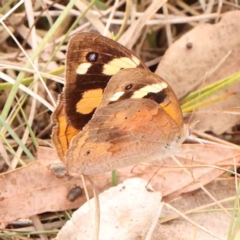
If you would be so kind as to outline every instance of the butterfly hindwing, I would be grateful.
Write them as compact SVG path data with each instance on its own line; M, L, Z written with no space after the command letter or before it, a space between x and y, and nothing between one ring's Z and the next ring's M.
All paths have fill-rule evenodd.
M175 95L169 85L158 76L146 70L136 69L125 69L114 75L110 80L104 92L102 101L92 118L84 128L72 141L72 143L67 153L67 164L68 170L71 175L87 174L94 174L112 170L133 164L143 161L150 161L158 158L162 158L171 153L171 150L182 142L186 134L183 124L181 110Z

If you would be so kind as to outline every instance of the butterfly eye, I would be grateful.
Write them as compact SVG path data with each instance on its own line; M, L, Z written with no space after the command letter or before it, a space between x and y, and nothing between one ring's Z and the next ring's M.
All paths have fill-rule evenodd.
M128 84L125 88L125 90L130 90L131 89L133 85L132 84Z

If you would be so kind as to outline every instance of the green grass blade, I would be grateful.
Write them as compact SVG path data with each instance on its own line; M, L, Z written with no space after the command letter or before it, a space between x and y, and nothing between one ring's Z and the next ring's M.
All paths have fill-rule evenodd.
M30 152L27 148L22 142L21 140L15 133L2 117L0 115L0 123L8 132L17 143L22 149L29 158L30 159L33 161L35 161L35 158Z
M118 183L117 178L117 174L116 170L113 170L112 173L112 186L117 186Z
M195 109L195 105L200 103L204 100L214 95L215 94L220 92L226 89L230 86L234 84L239 81L240 81L240 73L237 73L233 75L217 82L209 85L206 87L200 90L195 91L189 95L181 101L180 100L181 107L185 113L186 111L187 113L187 109ZM219 100L221 100L220 97Z

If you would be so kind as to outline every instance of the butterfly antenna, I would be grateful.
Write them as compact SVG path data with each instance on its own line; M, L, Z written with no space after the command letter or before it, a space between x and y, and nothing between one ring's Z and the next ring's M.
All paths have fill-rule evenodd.
M145 188L148 189L148 186L154 177L163 166L165 163L165 162L163 159L163 164L160 166L158 168L151 177L148 182Z

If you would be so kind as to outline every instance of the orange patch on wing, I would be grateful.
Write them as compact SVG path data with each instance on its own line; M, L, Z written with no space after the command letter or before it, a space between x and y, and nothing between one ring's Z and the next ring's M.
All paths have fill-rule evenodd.
M69 145L73 137L79 133L79 130L68 124L66 116L66 112L64 107L63 104L62 97L62 93L59 97L57 106L54 113L53 112L52 118L53 122L57 125L53 128L52 135L52 139L56 149L58 153L59 158L64 162L66 161L65 155L69 147Z
M173 103L172 103L168 105L163 107L166 113L171 116L172 119L178 124L180 124L182 120L181 121L181 116L179 116L178 111L177 113L175 107Z
M81 113L82 114L88 114L92 112L93 112L94 109L99 106L100 102L101 102L103 90L100 88L98 89L90 90L83 93L82 99L77 103L76 108L77 112Z
M62 149L64 156L69 147L69 144L71 140L75 135L79 133L79 130L76 129L72 126L68 125L67 121L66 116L60 116L59 119L59 132L58 136Z

